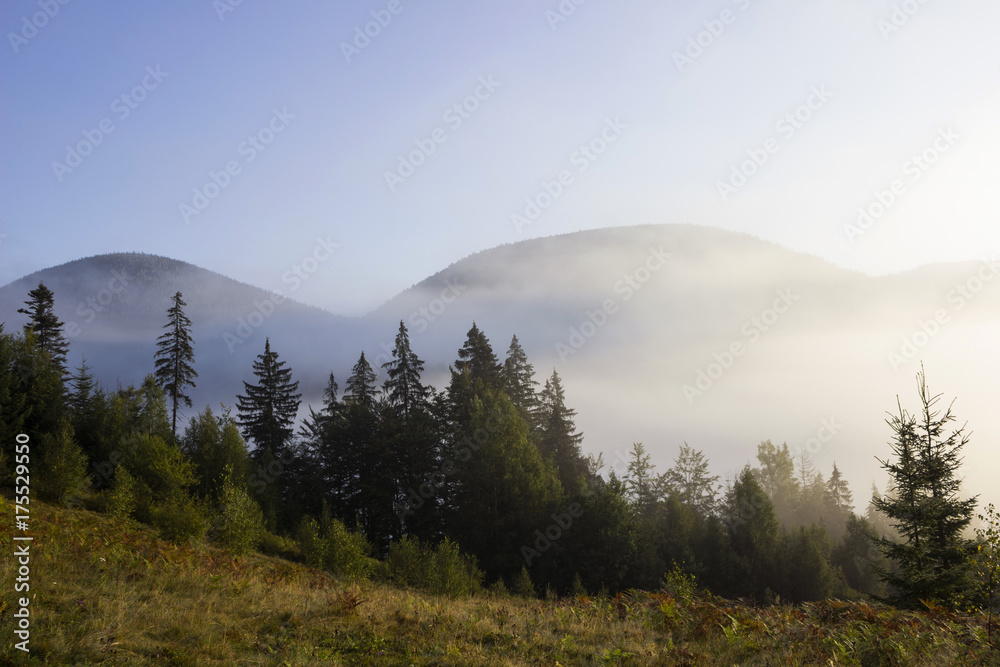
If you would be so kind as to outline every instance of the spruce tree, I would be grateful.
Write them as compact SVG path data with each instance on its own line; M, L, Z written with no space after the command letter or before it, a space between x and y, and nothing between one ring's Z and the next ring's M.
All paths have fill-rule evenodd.
M20 308L17 312L30 316L30 322L25 327L25 331L34 333L34 342L37 347L47 353L62 373L66 373L66 357L68 349L68 343L62 330L63 324L54 313L54 294L40 281L38 287L28 292L30 298L23 303L29 308Z
M501 370L501 378L504 390L524 419L532 426L532 430L538 430L538 418L539 400L535 390L538 383L534 378L534 369L528 360L527 356L520 344L516 335L513 335L506 357Z
M275 459L284 458L289 452L288 444L293 434L292 426L300 404L301 394L296 393L298 389L298 381L293 382L291 369L285 367L285 362L279 361L277 353L271 350L269 339L266 339L264 354L259 355L253 365L253 371L258 380L255 385L244 381L245 395L237 396L238 404L239 422L244 438L251 440L255 443L254 457L259 463L268 457Z
M176 442L176 432L178 405L181 401L188 407L193 406L190 398L184 391L186 386L195 387L193 379L199 376L193 367L194 358L190 319L183 313L183 307L187 305L183 300L181 292L177 292L172 298L172 306L167 310L168 322L162 327L168 330L157 339L157 351L155 355L155 376L158 383L163 388L171 402L172 408L172 433Z
M961 450L969 442L963 426L946 434L949 423L955 420L950 405L943 414L935 409L941 395L930 395L922 368L917 377L921 409L920 415L911 415L899 405L899 413L886 421L895 435L890 445L896 460L876 458L891 477L893 496L873 500L872 505L891 519L899 533L901 541L881 540L880 546L885 556L896 564L897 571L882 570L879 575L894 589L888 600L901 607L918 609L925 600L945 605L955 605L969 587L968 555L973 547L961 534L972 520L977 498L960 498L961 481L956 475L962 461Z
M565 403L565 394L559 374L554 369L552 375L547 381L540 397L540 426L539 449L544 457L552 461L557 471L564 490L571 493L581 489L580 484L586 481L587 465L581 451L582 434L576 432L574 421L577 412L567 407Z
M458 353L459 358L454 365L454 369L460 374L468 367L473 383L482 388L497 389L501 388L501 367L487 338L474 322L467 335L467 340Z
M408 332L404 324L401 320L395 342L392 360L382 365L389 377L384 383L383 389L390 403L399 413L404 422L408 421L413 413L424 409L430 390L421 383L421 375L424 369L424 364L411 349Z

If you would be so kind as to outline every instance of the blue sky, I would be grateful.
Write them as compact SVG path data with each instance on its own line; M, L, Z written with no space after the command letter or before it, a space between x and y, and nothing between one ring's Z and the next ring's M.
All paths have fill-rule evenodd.
M997 186L1000 176L1000 44L995 35L1000 6L994 1L824 0L796 4L748 0L701 2L524 1L446 2L399 1L267 3L258 0L131 3L17 0L0 7L4 43L0 50L0 285L42 268L98 253L136 250L175 257L265 288L282 288L285 273L316 255L319 239L339 245L289 296L345 314L360 314L466 255L503 243L591 228L650 223L691 223L742 231L872 273L897 271L930 262L976 259L1000 249ZM860 208L871 215L865 229L856 226ZM78 164L66 151L83 146Z

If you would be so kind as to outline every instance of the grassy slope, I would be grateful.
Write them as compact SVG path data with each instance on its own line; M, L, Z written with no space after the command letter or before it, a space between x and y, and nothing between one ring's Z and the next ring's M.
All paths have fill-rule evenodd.
M983 621L940 612L912 614L866 605L836 602L761 610L707 596L683 600L666 593L625 595L609 600L583 598L550 602L486 596L453 600L368 582L357 587L301 565L257 555L237 560L215 547L178 547L161 541L143 527L120 528L92 511L61 509L39 503L32 506L32 652L28 660L12 647L13 559L5 555L0 564L5 584L0 601L1 663L52 664L307 665L311 664L436 665L581 665L596 664L899 665L1000 664L1000 657L987 646ZM12 554L10 519L3 519L3 553ZM0 499L3 516L14 515L9 501Z

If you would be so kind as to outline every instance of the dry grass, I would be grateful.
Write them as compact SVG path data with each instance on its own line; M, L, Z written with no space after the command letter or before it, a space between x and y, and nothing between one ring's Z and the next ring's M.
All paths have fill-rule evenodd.
M60 665L562 665L962 665L1000 664L1000 658L987 644L982 620L940 611L910 614L871 605L833 601L799 607L758 609L700 594L688 600L664 592L623 594L611 599L580 598L553 602L486 596L452 599L393 588L382 584L340 582L317 570L257 554L239 559L211 546L179 547L160 541L143 527L118 527L99 514L36 504L32 515L32 653L27 657L12 648L13 586L5 586L0 621L4 632L0 662ZM13 559L2 559L3 581L13 581ZM9 522L4 522L4 544L11 545ZM14 509L3 499L1 509L9 517Z

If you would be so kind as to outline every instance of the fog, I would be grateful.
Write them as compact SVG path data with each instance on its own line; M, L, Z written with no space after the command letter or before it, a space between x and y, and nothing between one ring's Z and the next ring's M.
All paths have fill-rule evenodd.
M898 276L872 277L741 234L679 224L588 231L506 245L473 255L410 288L365 317L345 318L287 300L266 307L273 295L189 265L134 255L102 256L41 272L0 289L0 318L12 331L26 320L14 312L40 278L56 293L58 315L80 327L71 340L70 364L76 366L84 354L105 386L138 383L152 368L153 343L164 321L169 295L182 290L194 325L197 378L196 408L233 404L267 338L301 383L304 404L318 406L326 377L333 371L342 388L362 349L377 372L389 356L400 320L407 324L413 349L427 364L425 380L441 390L473 320L485 332L501 362L513 335L517 335L542 384L555 368L563 379L569 406L577 410L586 452L604 451L606 462L627 454L633 442L643 442L661 472L670 466L682 442L705 451L717 475L730 476L755 457L757 443L767 438L805 456L827 477L834 460L851 484L857 509L865 508L873 480L883 489L886 479L874 457L889 456L886 412L896 410L897 394L906 410L918 410L915 376L923 362L932 393L943 393L941 409L955 398L956 427L967 422L972 435L962 470L968 491L989 498L1000 459L995 448L1000 429L991 419L1000 362L994 346L1000 332L995 266L987 262L927 266ZM135 275L89 323L79 314L107 288L115 270Z

